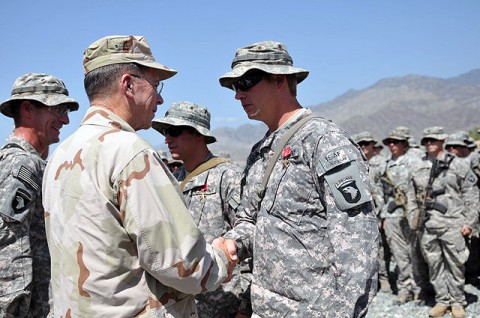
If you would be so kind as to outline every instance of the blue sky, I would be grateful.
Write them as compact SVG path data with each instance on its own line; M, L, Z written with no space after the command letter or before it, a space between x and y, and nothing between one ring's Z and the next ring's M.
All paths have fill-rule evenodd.
M212 129L224 126L236 127L249 121L232 92L219 86L218 78L229 69L236 49L258 41L275 40L286 44L296 66L308 69L311 75L299 86L299 102L306 107L328 101L352 89L363 89L384 78L414 74L444 78L453 77L480 67L480 1L469 0L441 1L404 0L400 1L325 1L321 0L233 1L222 0L202 1L146 1L102 0L64 1L45 0L41 1L0 1L0 38L3 42L0 51L1 74L0 81L0 101L7 100L16 77L29 72L46 72L63 79L72 97L79 101L81 108L70 116L71 123L61 131L62 140L77 128L89 104L83 89L82 55L87 46L101 37L114 34L145 35L157 60L177 70L179 74L165 82L163 97L165 102L156 113L159 118L173 102L185 100L205 106L212 112ZM0 115L0 137L3 141L12 131L12 119ZM163 145L163 137L154 130L139 132L154 146Z

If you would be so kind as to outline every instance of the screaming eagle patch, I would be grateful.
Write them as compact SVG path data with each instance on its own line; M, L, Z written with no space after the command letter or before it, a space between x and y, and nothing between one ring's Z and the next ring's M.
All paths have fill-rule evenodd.
M19 213L24 211L29 205L32 199L31 195L25 190L21 188L18 188L16 193L12 201L12 208L15 213Z
M356 184L356 180L351 176L346 176L336 182L335 186L340 192L348 203L356 203L360 200L361 196L360 190L358 188Z

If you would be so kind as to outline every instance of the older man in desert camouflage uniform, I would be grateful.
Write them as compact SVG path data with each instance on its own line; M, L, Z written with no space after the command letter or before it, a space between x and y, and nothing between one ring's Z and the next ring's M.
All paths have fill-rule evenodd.
M465 317L464 305L466 304L464 290L465 280L464 276L465 264L469 254L464 237L470 235L477 221L479 204L479 192L476 186L477 178L471 169L468 162L445 152L443 148L444 141L447 136L443 131L442 127L435 126L424 130L421 142L426 147L427 155L414 167L412 180L408 193L408 215L410 223L413 229L419 231L422 251L429 268L430 279L435 291L435 298L436 304L429 312L429 317L442 317L451 306L452 316L456 318Z
M207 243L211 243L215 238L223 235L234 226L236 217L235 213L240 201L240 190L241 168L226 159L214 156L207 145L216 142L216 137L210 132L210 114L208 109L193 103L184 101L172 104L163 118L153 120L152 127L165 136L165 141L173 158L184 162L178 178L181 182L181 187L190 211L198 228L204 233ZM215 291L195 295L200 318L224 318L235 317L238 312L247 317L251 314L251 307L248 292L250 274L240 275L240 266L237 266L232 280ZM248 264L242 264L242 268L248 269Z
M369 185L367 163L358 147L345 131L327 120L312 116L312 112L302 107L296 99L296 86L307 77L309 71L294 67L285 45L269 40L238 49L232 64L232 70L220 77L220 84L234 91L249 118L262 121L267 125L268 131L264 138L254 145L248 158L243 180L242 207L234 229L226 236L235 238L240 255L253 250L254 267L251 291L254 317L357 317L366 315L368 305L377 291L378 259L378 226ZM271 173L266 169L269 163L273 164ZM258 186L266 184L265 192ZM303 125L300 129L296 124Z
M59 142L59 135L61 127L69 123L68 112L79 108L78 103L73 99L68 97L68 92L62 80L50 75L41 73L29 73L18 77L13 86L11 97L0 105L0 112L4 115L13 118L15 123L14 133L7 138L7 143L0 151L0 317L46 317L51 313L49 292L50 276L50 255L48 249L44 221L44 211L41 200L41 187L49 145Z
M173 178L156 151L145 141L136 134L137 130L150 128L157 106L162 104L161 89L165 80L177 72L156 62L144 36L109 36L92 43L84 52L85 88L91 104L78 130L57 148L46 168L43 193L46 212L46 225L52 261L52 281L55 315L66 317L195 317L197 312L193 294L217 288L227 278L228 254L208 244L185 207L180 190L172 184Z

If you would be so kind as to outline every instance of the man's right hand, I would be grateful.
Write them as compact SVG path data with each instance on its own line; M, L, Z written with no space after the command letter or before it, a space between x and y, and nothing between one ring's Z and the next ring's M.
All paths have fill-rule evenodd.
M211 245L216 248L220 249L224 252L227 257L228 261L228 268L227 270L228 274L227 279L223 282L225 283L231 280L231 279L233 275L233 271L235 267L238 262L237 250L235 241L231 239L226 239L222 237L221 237L214 239Z

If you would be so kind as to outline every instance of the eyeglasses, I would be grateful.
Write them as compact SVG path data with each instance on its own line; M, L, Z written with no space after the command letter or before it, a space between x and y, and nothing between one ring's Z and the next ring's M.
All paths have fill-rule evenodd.
M422 141L422 143L433 143L439 140L432 138L423 138Z
M365 141L361 141L357 143L359 144L358 145L361 147L369 146L370 145L374 143L372 142Z
M181 135L185 130L190 130L191 128L187 126L170 126L170 127L163 129L163 134L164 136L177 137Z
M163 91L164 83L162 82L158 82L158 84L154 84L149 81L144 77L134 74L128 74L131 76L136 78L143 79L150 84L159 95L161 95L162 89Z
M64 116L69 114L70 110L67 106L63 105L60 105L56 106L47 106L46 109L49 112L59 117Z
M236 82L232 84L232 89L235 91L241 90L240 91L246 92L256 85L263 79L268 75L264 73L255 73L257 74L246 75L241 78Z
M460 149L467 148L467 147L460 145L448 145L444 146L448 149L451 148L456 149Z
M403 142L403 140L391 139L387 139L386 142L387 145L392 143L394 144L398 144Z

